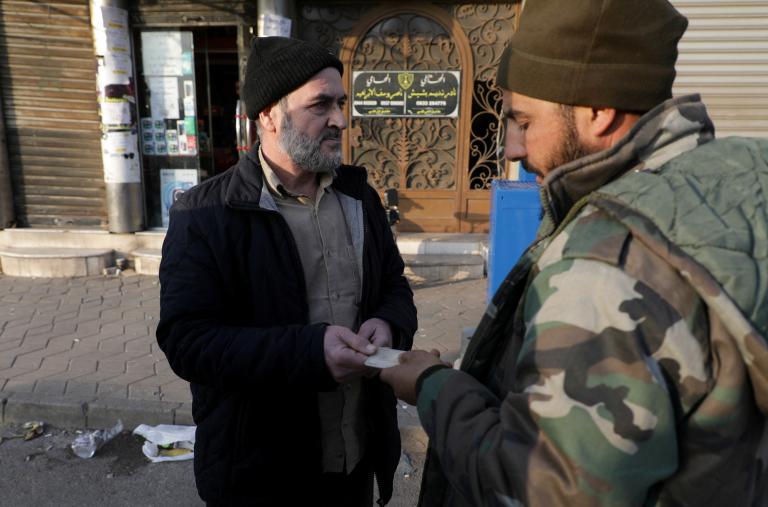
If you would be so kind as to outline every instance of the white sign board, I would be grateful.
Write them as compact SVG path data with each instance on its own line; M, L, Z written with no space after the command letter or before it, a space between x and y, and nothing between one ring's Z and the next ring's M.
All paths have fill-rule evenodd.
M258 34L259 37L273 36L290 37L292 23L291 19L286 17L275 14L263 14L259 16L257 24Z
M182 49L181 32L177 31L160 32L150 31L141 32L143 74L146 76L182 76Z

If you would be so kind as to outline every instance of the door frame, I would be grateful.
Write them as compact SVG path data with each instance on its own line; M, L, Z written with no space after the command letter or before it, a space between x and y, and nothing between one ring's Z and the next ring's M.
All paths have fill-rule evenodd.
M431 19L442 26L449 34L456 45L462 77L460 87L459 113L456 125L456 143L455 190L436 189L399 189L397 193L410 200L425 199L431 197L453 198L454 204L453 219L442 227L442 232L458 232L466 229L466 215L464 203L469 195L468 183L469 155L468 148L471 128L472 98L474 78L473 57L468 38L459 24L449 13L433 5L384 5L373 9L360 19L344 40L340 53L340 58L344 66L345 79L343 80L346 93L350 96L352 85L352 60L363 37L378 23L386 18L401 14L415 14ZM351 146L348 129L343 134L343 147L345 160L351 160ZM351 125L351 99L345 105L345 114ZM442 224L437 224L432 229L440 229Z

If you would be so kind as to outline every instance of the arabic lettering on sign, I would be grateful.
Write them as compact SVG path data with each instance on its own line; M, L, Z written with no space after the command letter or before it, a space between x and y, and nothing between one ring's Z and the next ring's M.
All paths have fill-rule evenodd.
M354 71L353 75L352 94L352 117L458 117L460 71Z

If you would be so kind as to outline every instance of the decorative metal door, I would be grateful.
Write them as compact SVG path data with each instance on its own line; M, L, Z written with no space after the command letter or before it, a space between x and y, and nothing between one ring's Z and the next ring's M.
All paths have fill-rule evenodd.
M458 118L370 117L348 116L350 126L344 138L345 160L367 168L370 182L378 189L397 188L401 196L402 231L467 232L487 231L490 203L488 192L491 181L504 174L504 161L501 155L501 95L495 84L495 72L499 58L513 29L518 4L434 3L362 3L320 2L309 0L301 3L300 37L339 51L339 55L345 66L345 84L350 94L353 72L358 71L420 71L435 70L460 72L460 104Z
M358 37L352 37L342 50L342 59L347 67L347 83L355 71L460 71L458 117L351 117L348 131L347 158L353 164L366 167L369 173L369 181L380 190L396 188L401 196L400 205L403 230L418 230L454 232L460 230L459 214L456 209L463 181L458 167L467 167L465 144L459 141L465 137L466 123L463 118L469 115L471 102L467 102L467 80L472 81L471 55L466 40L457 42L455 36L426 9L395 9L389 8L365 25L357 25L366 30ZM446 17L442 10L437 13Z

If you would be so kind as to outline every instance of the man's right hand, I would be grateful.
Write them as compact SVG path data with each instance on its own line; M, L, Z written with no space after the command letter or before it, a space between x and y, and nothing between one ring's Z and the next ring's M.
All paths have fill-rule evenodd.
M363 363L367 358L377 350L376 346L347 328L340 326L331 325L326 328L324 339L324 349L326 365L334 380L340 383L349 381L368 373L371 369Z

